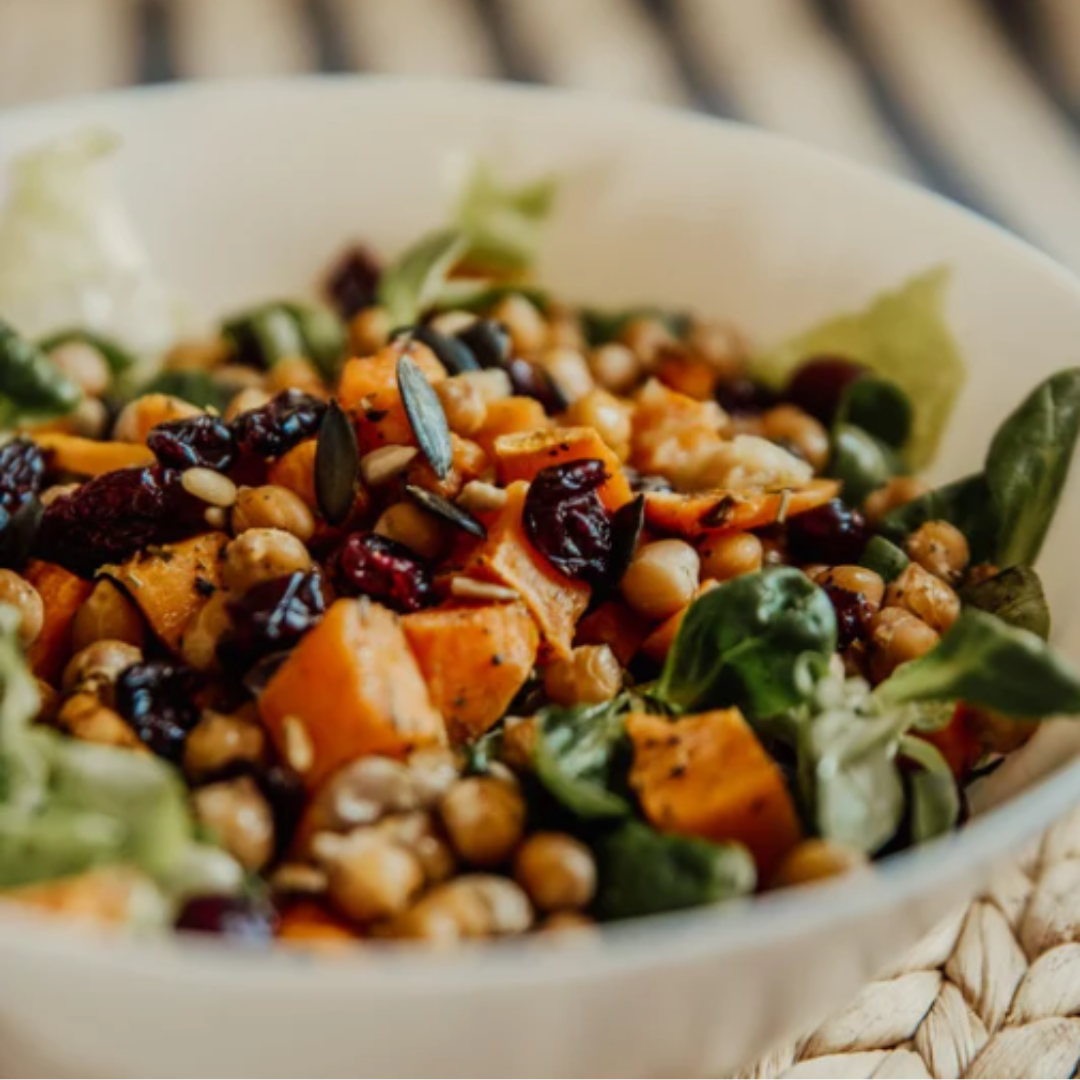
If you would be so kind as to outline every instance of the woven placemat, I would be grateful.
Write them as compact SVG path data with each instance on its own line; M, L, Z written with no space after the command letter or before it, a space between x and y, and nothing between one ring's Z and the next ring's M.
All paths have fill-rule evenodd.
M1080 1061L1080 811L1076 811L995 877L985 895L944 922L898 964L869 985L850 1004L809 1035L774 1050L743 1075L744 1080L773 1080L803 1078L1067 1078L1076 1076Z

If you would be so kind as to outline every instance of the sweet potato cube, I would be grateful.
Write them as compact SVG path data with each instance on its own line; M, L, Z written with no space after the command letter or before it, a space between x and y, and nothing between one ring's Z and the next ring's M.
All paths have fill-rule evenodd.
M551 426L551 422L539 401L522 395L494 400L488 404L486 416L483 424L473 437L484 449L490 457L494 455L496 439L507 434L541 431Z
M42 433L35 435L35 440L47 456L52 469L81 476L92 477L125 468L147 466L155 461L154 454L144 445L115 441L99 441L62 433Z
M41 632L28 651L28 661L35 676L51 684L57 683L72 653L72 624L76 613L93 591L94 583L80 578L58 565L31 559L24 576L37 590L43 602L44 618Z

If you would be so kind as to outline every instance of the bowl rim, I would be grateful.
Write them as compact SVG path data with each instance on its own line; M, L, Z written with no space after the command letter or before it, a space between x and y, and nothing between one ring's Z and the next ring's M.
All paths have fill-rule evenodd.
M606 925L601 934L568 935L557 944L548 938L489 941L443 954L422 945L359 946L320 963L311 963L309 952L282 948L254 949L188 934L150 938L91 928L12 907L0 912L0 948L69 962L119 966L128 971L199 979L209 974L255 988L267 985L268 976L324 986L376 984L380 991L434 990L468 981L503 986L579 980L780 945L828 926L855 920L876 908L908 903L933 890L939 879L977 870L1048 827L1077 802L1080 756L964 826L961 831L882 860L871 873L753 897L747 900ZM567 110L588 107L694 131L723 133L728 142L766 149L832 171L841 181L877 187L894 199L968 221L1011 258L1019 259L1080 302L1080 276L1001 225L903 177L891 175L782 134L688 110L567 89L482 80L446 81L373 74L332 73L276 78L219 79L124 88L16 106L0 114L0 132L69 113L75 122L99 106L152 111L163 101L182 97L194 103L240 94L270 93L288 96L388 94L406 101L435 94L468 100L501 98L506 109L528 109L538 102Z

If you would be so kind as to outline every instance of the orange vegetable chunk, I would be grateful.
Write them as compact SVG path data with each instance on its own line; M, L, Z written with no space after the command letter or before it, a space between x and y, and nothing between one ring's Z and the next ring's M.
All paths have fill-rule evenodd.
M660 623L645 639L641 645L641 652L654 661L661 662L665 659L673 644L683 621L691 605L689 604ZM710 578L699 585L694 597L695 600L717 586L718 582Z
M267 472L267 483L283 487L293 492L313 511L319 510L315 486L315 463L317 439L308 439L299 443L281 457L269 464Z
M350 924L317 902L310 900L298 900L288 905L281 915L276 933L278 939L289 946L322 951L334 951L355 945L363 937Z
M145 445L122 442L98 441L60 433L39 433L33 438L46 453L53 470L91 477L125 468L145 466L154 462L155 456Z
M535 664L540 634L528 610L523 603L496 603L479 605L441 608L406 615L401 623L427 684L434 706L441 711L453 743L465 743L479 738L501 718Z
M598 606L578 623L574 645L606 645L610 647L623 667L628 666L649 633L649 622L620 600L608 600Z
M761 880L769 879L783 857L802 838L797 812L780 768L767 753L737 708L689 716L675 721L647 714L633 714L627 718L627 728L635 753L630 779L650 823L663 831L706 838L717 842L736 841L745 845L755 858Z
M308 788L316 788L333 770L360 757L378 754L401 758L416 747L446 742L445 726L431 699L416 659L408 645L399 617L375 603L345 599L335 602L319 625L306 635L269 682L258 704L261 717L282 756L300 772Z
M515 396L489 402L483 425L473 436L491 458L495 453L495 442L501 436L516 433L541 431L551 426L551 422L539 401L529 397Z
M37 590L43 602L44 618L42 630L28 651L28 661L35 676L51 684L57 683L72 653L72 623L76 613L93 591L95 583L81 579L59 565L31 559L23 575Z

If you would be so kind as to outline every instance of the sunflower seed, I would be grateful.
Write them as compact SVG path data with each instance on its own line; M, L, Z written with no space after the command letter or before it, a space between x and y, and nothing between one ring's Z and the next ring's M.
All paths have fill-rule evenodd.
M404 489L407 496L417 503L420 507L461 530L481 539L487 539L487 529L482 523L464 508L439 495L417 485L407 484Z
M453 596L464 599L470 599L497 602L511 602L520 598L520 594L516 590L490 582L479 580L464 576L455 576L450 583L450 591Z
M421 451L425 456L440 479L445 478L451 468L453 453L448 423L441 402L422 370L409 356L403 355L398 359L397 372L397 381L408 420Z
M336 401L332 399L320 425L317 441L314 475L318 506L327 522L334 526L347 519L353 505L360 471L360 455L356 435L351 420Z

